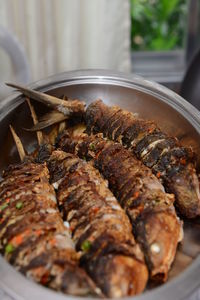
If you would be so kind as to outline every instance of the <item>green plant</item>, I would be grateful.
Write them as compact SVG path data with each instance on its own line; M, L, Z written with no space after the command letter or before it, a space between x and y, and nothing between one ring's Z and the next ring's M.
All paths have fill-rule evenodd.
M131 28L131 45L133 50L170 50L179 48L183 47L185 35L187 20L187 0L131 0L131 19L132 23Z

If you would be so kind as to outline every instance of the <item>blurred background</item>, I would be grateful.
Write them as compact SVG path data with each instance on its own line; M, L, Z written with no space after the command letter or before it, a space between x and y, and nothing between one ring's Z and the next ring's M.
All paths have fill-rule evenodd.
M64 0L0 0L0 98L4 97L8 92L3 83L7 80L26 84L59 72L87 68L101 68L139 74L148 79L156 81L177 91L181 91L181 85L187 69L200 46L200 4L198 0Z

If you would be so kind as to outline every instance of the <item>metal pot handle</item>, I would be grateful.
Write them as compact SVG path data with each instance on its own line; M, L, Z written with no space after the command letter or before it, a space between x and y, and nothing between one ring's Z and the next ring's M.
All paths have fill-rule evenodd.
M9 57L11 61L12 68L16 81L16 82L20 82L26 84L31 81L30 80L30 70L27 58L25 52L23 48L15 36L8 31L8 30L1 26L0 27L0 48L4 50ZM3 82L0 82L0 89L2 89L4 93L6 90L5 86Z

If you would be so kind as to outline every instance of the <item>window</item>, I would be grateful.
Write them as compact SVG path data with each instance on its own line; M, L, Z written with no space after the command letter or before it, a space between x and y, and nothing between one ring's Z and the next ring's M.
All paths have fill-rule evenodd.
M132 71L142 76L170 86L181 82L184 73L188 62L194 53L199 43L198 39L199 25L199 0L194 0L131 0L131 36L132 58Z

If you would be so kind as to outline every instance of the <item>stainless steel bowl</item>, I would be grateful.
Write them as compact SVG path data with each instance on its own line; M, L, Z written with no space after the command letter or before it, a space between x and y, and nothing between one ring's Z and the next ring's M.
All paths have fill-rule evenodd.
M179 138L184 145L192 146L197 153L200 154L200 114L196 109L175 93L158 84L147 81L137 76L127 75L110 71L96 70L84 70L59 74L40 81L29 86L32 88L46 92L59 97L64 94L72 98L78 98L84 100L87 104L96 99L100 98L108 104L116 104L130 111L136 112L143 118L155 120L164 131ZM176 258L171 270L168 282L161 286L152 289L148 288L143 294L133 298L137 300L176 299L189 299L192 293L200 287L200 219L186 222L184 226L185 237L177 252ZM17 161L18 157L13 141L8 128L9 124L12 124L22 139L23 143L28 151L32 150L37 144L35 134L24 131L23 128L31 126L31 120L29 111L23 97L18 93L14 93L0 103L0 171L8 165ZM56 300L67 299L73 299L73 297L60 294L40 286L28 280L16 271L0 256L0 288L6 292L7 296L13 299L27 300L40 299ZM37 104L35 105L38 114L42 114L46 109L43 105ZM200 162L200 155L197 160Z

